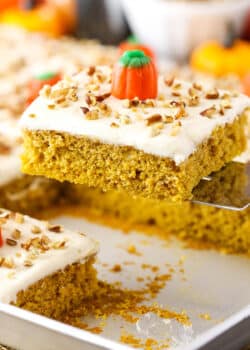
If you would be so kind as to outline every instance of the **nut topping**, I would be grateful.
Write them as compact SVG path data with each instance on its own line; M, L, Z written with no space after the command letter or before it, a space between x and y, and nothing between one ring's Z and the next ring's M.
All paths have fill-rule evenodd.
M89 112L89 108L85 107L80 107L84 115L85 114Z
M35 234L40 234L42 232L39 226L34 225L31 230L32 233Z
M24 223L24 216L23 215L19 213L15 213L15 222L20 224Z
M10 154L11 150L11 147L5 143L1 141L0 142L0 155L6 155Z
M213 106L204 110L200 113L201 115L209 118L213 116L216 112L216 110L215 106Z
M218 99L219 97L219 93L217 89L213 89L215 90L212 90L206 93L205 97L208 99Z
M21 237L21 231L17 229L15 229L12 233L12 238L16 240L20 239Z
M161 122L162 120L162 116L160 114L157 114L153 115L146 119L146 125L149 126L157 122Z
M11 238L7 238L6 240L6 244L10 246L16 246L17 245L17 241Z
M167 80L167 77L164 81L165 85L169 86L170 88L173 84L175 79L175 77L173 77L169 78Z
M49 224L48 226L48 230L55 233L59 233L63 232L63 227L60 225L53 225Z
M111 96L111 95L110 91L109 93L105 93L101 95L95 96L97 102L101 102L105 100L106 99Z
M88 75L91 76L95 73L96 69L95 66L90 66L87 72Z

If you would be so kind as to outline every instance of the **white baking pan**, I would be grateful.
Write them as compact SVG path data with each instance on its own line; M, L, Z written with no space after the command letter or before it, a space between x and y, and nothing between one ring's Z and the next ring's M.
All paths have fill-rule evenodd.
M100 279L104 279L111 282L119 280L126 288L137 289L141 286L135 277L144 273L141 268L142 263L158 265L161 272L167 273L166 263L173 267L178 265L178 261L183 260L184 275L179 273L177 268L171 279L158 296L156 301L171 310L179 312L184 309L190 318L192 326L188 327L171 320L164 322L153 315L142 316L137 324L127 324L119 318L109 318L102 335L96 335L28 312L9 305L0 304L0 343L21 350L84 350L101 349L128 350L132 348L119 343L120 331L121 326L138 337L165 337L171 340L171 349L187 350L200 349L220 349L227 350L241 349L250 342L250 259L239 256L226 256L213 251L200 251L184 248L176 241L166 243L156 237L152 237L134 232L128 234L83 220L67 217L61 217L54 220L73 229L87 232L93 237L100 241L100 253L97 267ZM109 268L104 268L102 263L108 263L110 267L114 264L121 263L126 260L133 261L134 265L123 266L121 274L111 273ZM138 256L129 254L125 248L132 242L142 255ZM206 320L200 316L207 313L212 319ZM94 325L96 321L89 318L88 323Z

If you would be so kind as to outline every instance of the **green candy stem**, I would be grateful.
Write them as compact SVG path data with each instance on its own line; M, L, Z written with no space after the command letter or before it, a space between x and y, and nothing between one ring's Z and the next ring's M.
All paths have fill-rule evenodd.
M125 51L119 60L120 64L126 67L137 68L143 67L149 63L150 63L151 59L147 56L145 55L143 51L139 50L127 50L129 51Z
M49 72L45 72L47 73L43 73L35 76L36 79L39 80L48 80L54 78L57 74L58 73Z
M135 35L130 35L127 39L126 41L129 43L135 44L139 44L139 41Z

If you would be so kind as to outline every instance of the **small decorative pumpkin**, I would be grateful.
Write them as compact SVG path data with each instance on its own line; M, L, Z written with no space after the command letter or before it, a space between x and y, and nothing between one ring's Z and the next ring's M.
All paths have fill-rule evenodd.
M136 50L140 50L144 52L146 56L151 57L152 60L155 60L155 55L153 51L147 46L139 43L139 42L135 36L130 36L127 40L121 43L120 44L118 48L119 48L119 56L120 56L126 51Z
M1 227L0 229L0 247L4 246L3 245L3 241Z
M55 37L59 36L65 33L65 26L62 21L61 14L55 6L45 4L33 8L29 10L26 10L11 8L8 10L3 12L0 19L1 23L18 26L24 28L29 31L33 31L42 32Z
M212 41L204 44L196 49L191 56L190 63L193 69L197 70L217 76L221 76L233 73L241 77L247 74L250 70L250 44L241 40L236 40L232 47L225 47L221 46L218 42Z
M19 4L19 1L21 0L1 0L0 3L0 12L5 11L10 8L17 8Z
M39 94L39 92L44 85L48 85L52 86L56 84L60 79L61 81L61 75L57 73L49 72L36 76L30 81L28 85L29 93L27 101L27 105L28 105L33 102L33 100L37 98Z
M113 96L119 99L132 99L137 97L141 100L157 98L158 83L157 74L155 65L150 57L146 56L144 52L140 50L125 51L114 68L112 79L112 88L111 92Z

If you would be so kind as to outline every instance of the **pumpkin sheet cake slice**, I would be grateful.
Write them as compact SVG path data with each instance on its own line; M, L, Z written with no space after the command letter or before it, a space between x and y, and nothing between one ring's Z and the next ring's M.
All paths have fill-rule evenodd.
M93 265L98 248L97 243L82 233L72 232L58 225L52 225L46 222L36 220L18 213L11 212L0 208L0 278L1 282L0 295L0 302L7 303L56 319L61 319L65 313L85 302L94 294L97 288L96 272Z
M41 175L58 180L101 188L106 191L112 189L124 190L129 193L150 198L178 201L186 200L192 198L192 190L199 182L201 178L219 169L245 149L246 143L244 131L246 108L250 106L250 100L245 95L214 89L208 90L201 85L173 79L169 80L163 75L158 76L153 62L140 51L124 52L114 69L108 66L95 66L85 69L79 74L61 81L53 87L46 86L41 90L40 95L23 114L21 121L24 138L24 153L22 157L22 168L25 173L33 175Z

